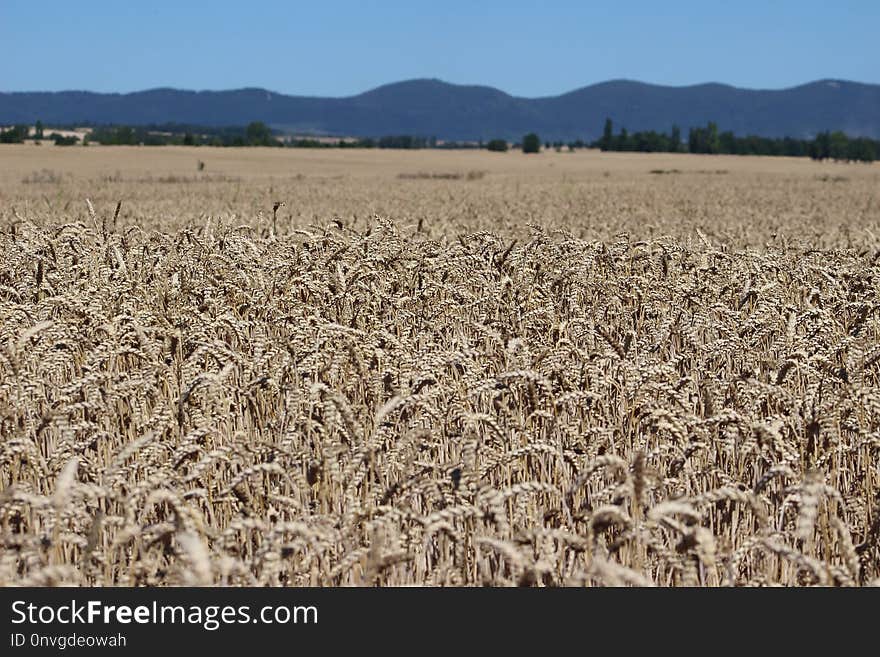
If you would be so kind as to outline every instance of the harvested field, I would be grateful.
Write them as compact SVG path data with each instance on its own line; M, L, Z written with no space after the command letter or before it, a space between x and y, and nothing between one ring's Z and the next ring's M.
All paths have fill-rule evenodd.
M0 585L310 585L575 586L866 585L880 582L880 167L786 159L634 154L341 151L250 149L7 146L0 156Z

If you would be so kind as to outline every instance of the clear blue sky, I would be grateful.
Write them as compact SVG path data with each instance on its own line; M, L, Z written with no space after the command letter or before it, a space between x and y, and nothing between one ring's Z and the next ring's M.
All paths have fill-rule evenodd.
M163 86L192 89L224 89L255 86L292 94L345 96L383 84L416 77L436 77L450 82L487 84L520 96L552 95L615 77L674 85L715 81L756 88L779 88L830 77L880 83L880 0L788 0L596 2L415 0L286 2L281 0L216 1L44 1L0 0L0 91L80 89L123 92Z

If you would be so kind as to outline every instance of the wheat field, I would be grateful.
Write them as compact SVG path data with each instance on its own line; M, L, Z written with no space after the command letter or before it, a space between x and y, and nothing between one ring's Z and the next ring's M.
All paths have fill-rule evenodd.
M0 585L541 586L854 586L880 584L880 167L785 159L636 154L337 151L248 149L4 146L0 159Z

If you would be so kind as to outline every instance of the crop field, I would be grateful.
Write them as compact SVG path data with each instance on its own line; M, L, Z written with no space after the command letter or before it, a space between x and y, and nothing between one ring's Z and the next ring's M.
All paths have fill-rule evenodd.
M880 582L880 166L770 158L577 152L520 153L31 146L0 146L0 585L541 586L857 586Z

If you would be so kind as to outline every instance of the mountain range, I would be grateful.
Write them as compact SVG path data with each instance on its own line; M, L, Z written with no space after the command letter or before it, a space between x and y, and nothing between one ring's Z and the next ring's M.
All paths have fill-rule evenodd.
M662 86L627 80L606 81L552 97L526 98L513 96L491 87L452 84L435 79L416 79L385 85L358 95L334 98L285 95L258 88L218 91L191 91L163 88L123 94L79 91L0 93L0 124L33 123L39 119L45 124L117 124L140 125L175 123L208 126L236 126L259 120L287 133L362 137L407 134L451 140L471 140L497 138L516 140L532 130L546 140L594 139L600 136L606 116L614 121L615 129L668 131L674 123L683 129L712 122L739 135L808 138L823 130L841 130L852 136L880 137L880 85L828 79L780 90L751 90L714 83L680 87Z

